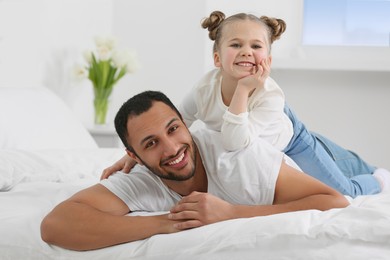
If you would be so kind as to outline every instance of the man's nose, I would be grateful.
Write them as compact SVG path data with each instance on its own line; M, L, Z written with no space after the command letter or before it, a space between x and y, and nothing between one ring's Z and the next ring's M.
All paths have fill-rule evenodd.
M166 138L163 142L163 156L166 157L172 156L176 155L180 147L179 143L175 141L176 140L170 138Z

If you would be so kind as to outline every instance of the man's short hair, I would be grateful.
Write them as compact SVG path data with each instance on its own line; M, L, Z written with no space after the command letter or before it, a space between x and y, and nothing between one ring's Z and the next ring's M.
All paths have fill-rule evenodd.
M153 102L159 101L164 103L170 107L175 111L182 121L182 117L180 113L171 101L166 95L159 91L144 91L132 97L123 104L117 113L114 120L115 126L116 131L125 147L130 151L134 153L134 149L129 145L127 138L128 136L127 125L128 119L133 116L137 116L143 113L148 111L152 106Z

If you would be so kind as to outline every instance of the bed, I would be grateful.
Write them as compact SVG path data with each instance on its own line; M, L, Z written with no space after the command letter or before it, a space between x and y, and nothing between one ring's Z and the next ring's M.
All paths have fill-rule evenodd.
M45 88L0 88L0 220L0 259L187 259L348 259L390 259L390 194L380 194L349 199L352 204L346 208L326 211L311 210L281 214L270 216L231 220L169 235L157 235L148 239L95 250L78 252L49 245L40 239L40 223L43 218L53 207L79 190L98 182L102 169L111 164L123 155L123 148L99 148L86 130L60 98Z

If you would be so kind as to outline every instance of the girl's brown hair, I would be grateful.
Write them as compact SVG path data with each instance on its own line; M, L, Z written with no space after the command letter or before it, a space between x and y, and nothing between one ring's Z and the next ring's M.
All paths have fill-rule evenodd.
M228 24L240 20L248 20L257 22L265 26L268 33L269 50L271 50L271 45L275 40L279 39L286 29L286 23L281 19L264 16L258 17L252 14L240 13L233 15L225 19L225 14L220 11L213 11L209 17L202 19L201 26L209 31L209 38L214 41L213 52L216 52L219 46L221 40L223 28Z

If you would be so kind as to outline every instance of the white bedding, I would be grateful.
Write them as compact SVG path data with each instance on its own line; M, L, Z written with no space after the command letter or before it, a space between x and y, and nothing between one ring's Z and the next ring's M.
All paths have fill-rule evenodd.
M67 250L54 246L50 246L41 240L39 228L42 218L57 204L81 189L97 182L99 171L86 173L87 177L59 182L48 180L21 182L10 191L0 193L0 206L2 212L0 218L0 259L161 259L221 259L390 259L390 194L382 194L367 196L361 196L351 201L351 205L343 209L335 209L324 212L313 210L260 217L226 221L183 232L166 235L158 235L142 241L133 242L98 250L79 252ZM79 162L87 161L78 152L73 160L67 161L77 168ZM110 159L118 155L117 151L105 150L100 153L101 158L105 156Z
M231 220L169 235L157 235L145 240L123 244L102 249L82 252L67 250L47 244L40 239L40 224L43 218L53 207L79 190L98 182L102 169L111 164L123 155L123 149L108 149L98 148L83 127L70 116L70 111L64 108L62 103L50 102L58 99L44 89L0 89L0 100L8 100L5 109L0 101L0 127L0 142L0 259L175 259L211 259L238 259L242 260L263 259L390 259L390 194L382 194L358 197L351 201L351 205L343 209L335 209L323 212L315 210L287 213L264 217ZM57 120L48 120L49 114L42 118L33 120L34 115L40 117L35 110L36 100L40 102L39 113L51 113ZM23 93L35 98L26 98L19 104L20 97ZM27 125L22 122L25 116L29 117ZM44 127L44 135L38 131ZM23 115L23 111L28 111L27 115Z

